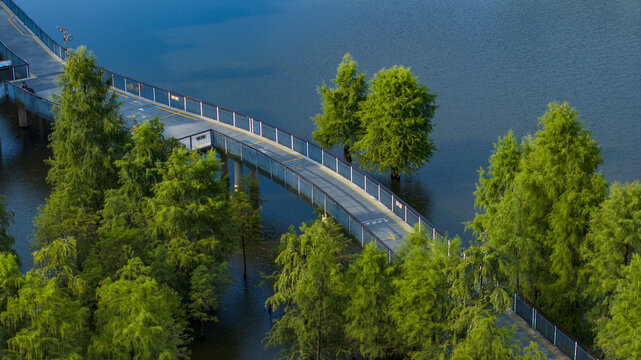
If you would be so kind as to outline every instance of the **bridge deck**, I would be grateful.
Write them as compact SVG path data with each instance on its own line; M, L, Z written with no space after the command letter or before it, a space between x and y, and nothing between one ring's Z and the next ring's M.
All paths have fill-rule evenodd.
M121 113L128 128L134 127L134 119L140 121L157 116L165 123L165 136L179 138L203 131L212 129L253 147L259 151L286 165L307 179L338 203L391 249L397 248L400 239L411 229L401 219L371 196L333 172L328 170L319 164L285 147L250 132L216 121L202 117L137 96L117 89L112 89L121 102ZM34 89L39 96L51 100L52 94L58 92L54 77L62 73L63 62L41 43L23 23L16 17L0 2L3 10L0 22L0 39L17 54L27 61L31 67L32 78L26 80L28 86Z
M399 240L411 229L402 219L371 196L339 175L325 168L319 164L285 147L250 132L216 121L202 117L139 97L129 93L114 89L121 103L121 112L127 126L131 128L134 124L134 119L140 121L157 116L165 123L165 136L180 138L211 129L242 142L279 161L298 173L330 196L392 250L398 246ZM64 62L50 51L4 4L0 1L0 39L19 56L29 62L32 77L26 80L28 86L34 89L39 96L51 100L53 93L57 92L55 77L62 73ZM539 342L541 348L549 359L566 359L559 351L546 343L511 316L504 315L499 322L505 325L516 323L520 325L517 336L526 344L530 341Z

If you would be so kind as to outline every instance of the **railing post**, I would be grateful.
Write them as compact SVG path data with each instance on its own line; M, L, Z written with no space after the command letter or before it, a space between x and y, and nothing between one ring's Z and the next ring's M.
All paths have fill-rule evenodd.
M418 220L419 228L418 226L419 230L419 234L421 231L421 224L422 226L421 222L421 218L419 214Z
M309 158L310 158L309 155L309 142L306 141L306 157Z
M141 85L142 85L139 81L138 86L138 96L141 97L142 97L141 94Z
M335 171L340 174L339 171L339 161L337 156L336 159L336 167L335 165L336 170Z
M200 105L200 116L203 117L204 117L203 114L203 104L201 100Z
M407 222L407 206L404 206L404 221Z
M536 310L533 306L532 326L532 328L536 329Z
M232 120L233 127L236 127L236 112L232 112L233 118L233 122Z
M253 133L253 119L250 117L248 117L249 125L249 129L250 133L254 134Z
M184 107L184 111L187 112L186 99L186 98L187 97L183 96Z
M432 234L433 232L432 237L433 235L433 240L436 240L436 231L435 227L431 228L433 229Z
M153 96L153 101L156 102L156 94L155 87L152 88Z
M126 78L123 77L124 87L124 91L127 92L127 82Z
M391 196L391 209L394 214L395 214L395 198L393 193Z
M326 216L327 212L327 198L325 194L323 197L324 209L323 208L324 213L324 216Z
M378 196L377 200L381 201L380 200L380 196L381 192L380 183L378 186L377 184L378 190Z
M361 244L363 248L364 246L364 226L361 225L362 234L361 235Z
M554 339L553 343L556 347L557 331L557 327L555 323L554 334Z
M259 124L259 130L260 134L258 134L262 137L263 137L262 124L262 120Z
M300 177L301 176L297 175L297 179L298 185L297 183L298 192L299 197L300 195Z
M514 297L513 310L516 315L516 307L517 295L516 290L514 293ZM420 221L420 218L419 219Z
M294 138L293 134L290 134L290 138L291 150L294 151Z
M219 112L219 108L217 105L216 110L216 121L220 121Z
M168 106L171 107L171 97L170 93L171 95L170 91L167 91L168 99Z
M275 127L274 130L275 128L275 142L278 143L278 128Z
M324 150L321 149L321 165L324 165Z
M12 66L12 72L13 80L16 80L15 73L15 66Z
M364 189L367 194L367 175L364 175Z
M574 355L574 356L573 360L576 360L577 358L577 350L578 344L575 340Z

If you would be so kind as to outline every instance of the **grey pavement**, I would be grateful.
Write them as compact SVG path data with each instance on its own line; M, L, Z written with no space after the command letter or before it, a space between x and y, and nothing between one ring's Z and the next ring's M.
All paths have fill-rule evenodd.
M400 239L411 230L402 220L374 198L336 173L326 169L315 162L281 145L249 132L232 126L160 104L113 88L121 104L121 113L127 127L133 128L135 121L142 121L157 116L165 123L165 136L179 138L212 129L244 143L249 144L257 150L285 164L326 193L389 247L393 249L397 248ZM51 100L51 95L57 91L55 77L62 73L64 62L48 50L16 16L0 1L0 39L15 53L29 63L32 77L26 80L28 86L34 89L38 95ZM540 348L549 350L547 354L550 359L563 358L554 355L554 351L547 348L542 337L534 335L521 325L509 314L504 314L499 321L502 325L517 324L517 336L522 337L525 347L531 341L539 342Z

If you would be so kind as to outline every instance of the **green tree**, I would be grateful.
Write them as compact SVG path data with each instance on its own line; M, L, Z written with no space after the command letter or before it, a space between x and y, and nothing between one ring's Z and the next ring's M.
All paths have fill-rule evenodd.
M226 263L219 263L217 264L211 263L209 264L199 264L192 272L190 282L189 304L188 307L190 317L200 322L200 337L204 337L204 323L208 321L218 321L217 317L211 314L213 310L217 309L220 304L220 296L223 287L229 283L229 278L227 274L227 270Z
M225 259L237 245L235 229L231 221L232 209L228 200L228 190L218 177L221 167L214 150L209 150L204 156L196 152L190 152L184 147L174 149L171 155L160 170L163 180L154 186L154 196L150 199L149 220L153 234L164 242L175 240L171 246L181 247L189 242L194 242L196 247L210 255L216 255L218 259ZM183 260L176 259L177 262L190 262L196 259L185 258L184 254L174 253Z
M23 274L20 272L17 255L5 252L0 252L0 314L6 310L6 305L10 299L17 297L18 291L22 285L24 278ZM6 345L6 341L14 335L11 331L0 324L0 354L2 354L2 350Z
M6 197L0 194L0 253L4 252L8 252L12 251L12 246L14 243L14 239L8 232L9 226L14 222L13 217L13 212L7 209Z
M364 73L357 73L356 62L348 52L343 57L342 62L338 65L336 78L331 81L337 86L330 89L324 82L317 90L321 98L322 113L313 117L316 127L313 133L313 139L318 142L324 147L329 148L343 142L344 150L344 160L351 163L351 150L354 144L359 138L362 132L359 118L357 114L359 103L366 98L367 85Z
M267 300L267 304L273 306L275 310L283 306L284 312L282 318L276 320L266 338L268 346L282 346L284 355L288 358L317 359L335 358L344 352L342 327L343 321L341 311L344 298L341 294L342 271L341 252L346 245L338 225L330 219L316 221L311 225L303 224L300 228L301 234L297 235L292 231L281 237L281 250L275 261L279 269L274 275L274 294Z
M494 149L490 157L487 170L480 168L478 171L479 177L474 194L475 196L475 208L481 212L477 212L472 222L468 223L466 228L473 230L475 235L480 238L485 238L488 223L497 215L497 207L506 191L513 186L514 179L520 169L519 165L523 154L523 150L519 145L511 129L505 137L499 137L498 142L493 145Z
M488 176L481 174L477 191L477 204L486 210L484 214L479 214L472 225L481 241L486 243L492 251L498 251L504 258L500 263L505 274L511 278L511 285L537 304L557 321L566 324L570 331L581 334L586 328L581 322L583 306L580 295L579 272L584 263L580 253L588 231L591 214L606 196L607 184L597 169L601 161L600 148L592 139L580 120L578 112L566 104L550 103L547 111L539 120L540 130L531 138L525 138L519 150L511 136L501 139L491 160ZM515 160L520 152L520 161Z
M8 349L6 353L7 357L33 359L54 358L81 359L89 337L88 321L89 311L76 297L82 290L81 282L75 273L76 248L74 239L58 239L34 253L35 268L22 277L9 269L15 286L20 286L17 295L7 299L6 310L0 314L0 322L13 334L7 341Z
M256 239L260 238L262 226L260 212L260 207L255 207L251 204L249 199L245 192L241 191L236 191L232 198L234 224L237 226L236 233L240 239L243 258L243 276L246 281L247 277L246 250L246 243Z
M519 345L515 342L513 329L498 326L496 317L484 312L483 308L477 308L473 311L475 315L468 328L467 335L463 341L457 344L452 353L451 360L467 360L471 359L476 360L511 359L530 360L542 360L546 358L538 349L536 343L531 342L529 346L525 349L524 354L520 353Z
M390 357L397 351L400 339L390 315L390 308L394 290L392 283L397 271L397 266L389 266L387 254L377 249L375 242L370 242L350 265L345 275L344 288L347 299L343 312L345 320L345 334L348 340L354 343L355 347L362 357L372 359Z
M114 161L120 159L128 139L128 133L119 114L119 104L114 94L109 94L109 85L103 81L105 71L96 65L96 58L85 47L81 46L70 53L62 75L58 78L59 94L54 94L54 112L55 118L54 129L50 136L50 147L52 151L52 158L47 161L51 167L47 179L55 189L62 188L74 195L72 204L76 206L86 206L96 209L100 208L104 190L116 187L117 176Z
M391 301L391 313L399 332L405 343L405 347L411 358L435 359L443 354L451 337L451 330L448 318L454 306L449 295L451 273L459 260L459 249L460 245L457 240L449 241L443 238L429 239L430 234L414 232L407 236L399 252L401 258L400 271L398 278L394 280L395 293Z
M97 211L101 209L105 190L115 188L117 184L117 170L113 162L121 157L129 137L119 113L119 104L113 94L109 95L109 86L103 81L104 71L95 64L96 58L82 46L70 53L62 75L58 78L59 94L54 94L54 105L55 122L50 138L50 148L53 156L46 162L51 166L46 180L53 186L52 192L36 221L36 246L42 246L58 238L73 235L78 241L79 259L84 259L90 246L89 241L93 240L96 226L84 227L92 222ZM84 234L87 229L90 233Z
M612 299L616 294L617 282L623 278L625 270L630 264L633 254L641 250L641 184L636 181L622 185L617 183L612 185L609 196L593 214L590 225L590 231L584 246L583 256L586 264L582 271L582 277L587 284L584 293L594 304L594 308L588 314L591 319L595 320L606 315Z
M412 74L409 68L396 66L390 69L384 69L378 72L371 81L371 89L366 99L360 103L360 109L358 113L365 134L354 144L354 148L358 151L360 163L368 170L374 170L380 173L390 171L392 180L399 180L401 174L414 174L432 155L437 150L429 136L433 128L432 118L437 107L435 103L436 95L429 93L426 86L419 84L417 77Z
M169 288L159 285L149 276L150 270L137 258L133 258L118 273L119 278L113 281L108 277L96 292L98 297L98 307L95 313L97 334L93 339L89 352L96 359L172 359L188 356L188 351L185 347L187 337L185 332L187 323L177 294Z
M533 149L524 159L522 171L519 175L520 188L528 193L527 203L532 204L528 220L534 231L532 238L543 250L543 259L549 258L544 271L551 276L541 285L541 295L540 304L554 319L568 325L570 331L579 333L586 328L581 324L582 312L579 291L578 273L583 264L580 252L588 231L589 221L592 213L604 199L607 191L607 183L597 169L602 160L599 145L591 139L589 131L585 130L577 111L566 104L551 103L547 111L539 121L543 129L536 134L532 145Z
M638 298L641 291L641 256L636 253L632 255L630 264L625 270L621 279L617 283L616 294L611 301L608 314L597 321L596 343L609 359L636 359L641 358L641 334L639 330L641 326L641 303Z

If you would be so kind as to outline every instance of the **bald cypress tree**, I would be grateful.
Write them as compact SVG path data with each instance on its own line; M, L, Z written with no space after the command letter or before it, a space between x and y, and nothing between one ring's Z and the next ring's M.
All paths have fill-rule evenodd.
M358 113L364 133L354 145L358 152L360 162L365 169L380 172L390 172L392 180L400 180L401 174L414 174L433 154L437 150L429 136L433 128L432 118L437 107L435 103L436 94L429 93L427 87L419 83L417 77L411 73L410 69L402 66L396 66L390 69L383 69L377 73L371 81L371 87L366 99L360 103Z
M344 161L352 162L352 149L355 142L359 139L362 132L359 118L357 114L360 102L366 98L367 85L364 73L357 73L356 62L348 52L343 58L337 69L337 77L331 81L337 86L331 89L324 82L317 90L321 98L322 113L313 117L316 127L313 133L313 139L318 142L324 147L328 148L342 143L344 148Z
M103 80L104 71L95 65L96 57L82 46L70 53L62 75L58 78L59 94L55 94L53 99L56 104L53 109L55 117L55 123L50 138L51 158L45 161L51 166L46 180L52 185L52 192L35 223L37 228L36 243L38 247L43 246L60 237L72 235L78 240L79 259L84 259L88 251L89 243L95 236L97 213L102 207L105 190L115 188L118 180L117 169L114 162L122 157L128 138L128 133L119 114L119 105L114 95L109 93L109 85Z

